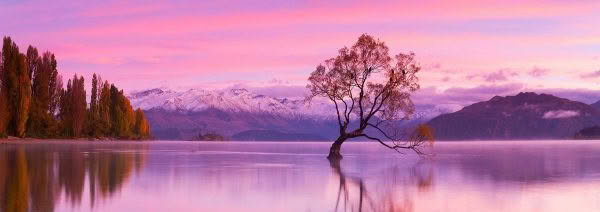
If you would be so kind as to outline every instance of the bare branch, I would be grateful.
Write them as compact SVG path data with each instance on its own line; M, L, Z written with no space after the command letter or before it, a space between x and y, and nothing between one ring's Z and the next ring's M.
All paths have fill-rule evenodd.
M340 130L343 126L341 120L339 109L337 102L335 99L330 99L334 102L336 110L337 117L338 123L340 127Z

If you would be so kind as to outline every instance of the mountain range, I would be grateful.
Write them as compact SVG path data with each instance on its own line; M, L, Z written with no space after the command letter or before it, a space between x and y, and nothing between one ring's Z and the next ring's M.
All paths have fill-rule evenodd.
M144 110L153 134L157 139L172 140L186 140L191 139L202 133L216 133L235 140L334 140L338 132L334 106L326 101L317 99L309 103L304 102L303 97L291 98L278 98L255 93L244 89L207 90L201 89L188 89L180 90L165 88L157 88L133 92L128 96L133 106ZM409 126L425 122L439 114L453 112L460 109L454 105L421 105L410 120L398 124Z
M338 130L334 106L324 100L316 100L307 105L302 97L294 98L278 98L252 92L245 89L226 89L220 90L155 88L130 93L129 97L133 106L142 108L145 112L154 136L158 139L171 140L186 140L194 138L200 134L215 133L233 140L289 141L302 140L332 140L336 138ZM495 96L489 100L462 107L455 105L417 105L415 113L410 120L397 123L403 127L409 128L418 124L427 123L435 130L436 140L500 140L523 139L562 139L571 138L581 129L600 125L600 101L590 105L547 94L538 94L530 92L524 92L513 96Z
M435 129L436 140L502 140L525 139L568 139L573 137L579 130L600 124L600 102L591 105L546 94L539 94L528 92L524 92L517 95L504 97L496 96L487 101L476 103L465 107L457 112L440 115L427 123Z
M600 110L600 100L590 105L591 106L599 110Z

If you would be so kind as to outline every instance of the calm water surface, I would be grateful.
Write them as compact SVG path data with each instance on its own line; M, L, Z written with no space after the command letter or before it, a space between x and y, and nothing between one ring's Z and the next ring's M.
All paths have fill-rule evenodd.
M0 211L249 211L360 211L464 211L600 211L600 141L532 141L526 142L468 142L436 143L435 148L436 155L430 158L421 158L411 154L402 155L388 150L374 143L345 143L342 150L345 158L339 162L331 162L325 159L330 143L261 143L239 142L217 143L183 142L155 142L73 143L57 142L6 144L0 145Z

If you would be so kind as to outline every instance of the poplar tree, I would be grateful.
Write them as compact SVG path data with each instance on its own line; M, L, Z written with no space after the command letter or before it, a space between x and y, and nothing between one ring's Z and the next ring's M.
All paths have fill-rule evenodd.
M17 75L18 79L17 84L18 91L17 100L17 107L16 112L17 116L15 122L16 122L15 135L19 137L24 137L26 129L26 123L29 117L29 110L31 98L31 82L27 72L26 59L25 55L19 53L17 62Z
M99 136L112 136L110 132L111 132L111 102L110 89L108 81L106 81L100 85L101 89L98 102L98 115L99 115L97 128L99 132Z
M20 53L17 45L12 41L10 37L6 37L3 39L2 58L3 64L2 69L2 86L7 98L7 106L9 115L5 119L9 121L7 126L9 133L18 137L24 137L25 133L27 119L28 119L31 96L31 82L29 77L29 73L27 69L26 56Z
M56 132L56 121L54 117L55 106L57 95L55 94L57 91L56 86L60 84L62 87L62 83L58 83L57 80L58 74L56 68L56 62L53 54L49 52L44 53L43 57L37 57L37 50L30 46L28 50L28 60L29 67L35 70L32 74L32 98L30 110L30 118L28 124L28 135L34 137L51 137Z
M37 48L34 47L30 45L27 50L26 55L27 59L28 71L28 75L31 80L35 79L34 78L33 74L35 73L38 67L38 65L40 61L40 59Z
M4 88L4 76L3 60L2 51L0 51L0 118L0 131L0 138L3 138L7 136L6 132L6 128L10 119L10 114L8 110L8 106L7 89Z
M90 103L86 125L87 130L86 130L89 135L89 136L96 137L99 135L98 128L98 120L99 116L98 111L98 79L96 74L94 72L92 80L92 85Z
M136 119L135 130L136 137L139 139L146 139L150 137L150 131L148 123L145 116L143 112L139 107L135 112Z
M66 137L73 137L72 128L72 106L71 102L72 92L72 83L71 79L69 79L66 86L66 89L61 89L60 96L59 108L59 112L58 116L60 125L59 125L61 136Z
M84 126L85 126L86 110L87 106L86 99L86 92L84 86L84 79L82 75L79 79L76 74L73 79L72 90L73 90L71 100L72 112L72 116L73 124L72 122L73 136L76 137L80 137Z

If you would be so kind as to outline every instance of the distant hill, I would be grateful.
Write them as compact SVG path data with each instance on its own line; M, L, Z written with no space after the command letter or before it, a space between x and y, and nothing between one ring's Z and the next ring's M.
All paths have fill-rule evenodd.
M162 109L153 109L145 111L149 123L153 131L153 135L159 139L170 140L186 140L193 139L198 133L208 131L217 133L229 138L235 135L242 136L243 140L257 140L243 134L239 135L237 134L251 130L260 130L286 132L290 135L294 134L301 135L306 134L319 135L319 138L333 139L338 131L336 129L337 125L334 120L324 119L316 119L297 117L287 117L274 114L264 113L236 112L229 112L214 108L196 112L188 111L170 111ZM283 137L276 134L266 134L276 136L278 139ZM282 136L291 140L297 140L289 136ZM264 140L274 140L263 137L260 137Z
M435 130L436 139L441 140L500 140L523 139L552 139L571 138L575 133L584 128L600 124L600 111L589 105L579 102L557 97L552 95L526 92L517 95L504 97L496 96L489 100L470 105L456 112L441 115L428 122Z
M177 90L165 88L157 88L136 92L129 94L132 105L140 107L145 111L149 123L155 137L166 140L186 140L193 139L201 132L214 132L229 138L239 133L250 130L260 130L286 132L292 134L316 134L323 138L333 139L337 131L334 117L331 112L332 107L324 102L314 102L310 108L305 105L303 99L276 98L250 92L244 89L212 90L195 89ZM278 138L297 139L284 136ZM274 139L263 138L269 141ZM275 136L277 134L265 134Z
M574 137L577 139L600 139L600 126L595 126L591 127L585 128L576 133Z
M600 100L596 102L590 105L600 111Z
M232 136L232 139L238 141L324 141L329 139L316 135L300 133L288 133L272 130L247 130L249 131L244 131L236 134Z
M302 98L277 98L251 92L244 89L212 90L193 89L181 90L174 90L166 88L157 88L130 93L131 104L144 110L154 137L164 140L193 140L201 132L214 132L231 140L272 140L291 141L302 139L307 140L334 140L338 135L339 131L334 107L326 101L316 101L311 103L310 107L306 105ZM459 110L453 105L423 105L418 107L411 120L399 122L399 124L406 126L412 126L423 123L440 114ZM353 121L350 126L357 125Z

